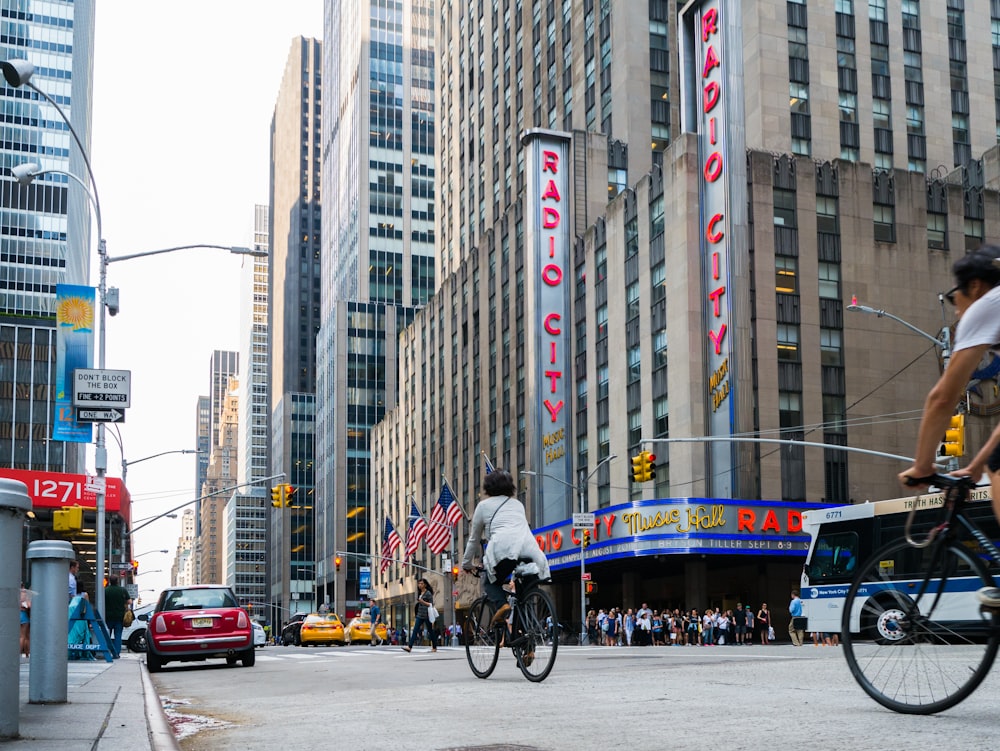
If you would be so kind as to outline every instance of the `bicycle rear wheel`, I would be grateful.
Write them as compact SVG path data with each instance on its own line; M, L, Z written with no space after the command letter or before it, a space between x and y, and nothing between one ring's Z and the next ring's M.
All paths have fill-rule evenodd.
M852 674L866 693L880 704L896 712L911 714L931 714L951 708L969 696L988 673L999 647L996 616L973 605L974 591L994 584L981 560L955 541L947 540L919 550L901 539L880 549L857 573L846 598L842 621L842 645ZM921 595L925 575L911 572L927 572L926 591Z
M496 609L488 598L481 597L473 603L466 618L463 633L468 663L474 675L482 679L489 678L497 663L500 649L498 629L491 627L491 622Z
M551 671L555 661L558 645L556 630L558 622L553 602L547 593L539 589L533 589L518 601L516 622L514 628L514 642L513 649L519 667L528 681L539 682L545 679Z

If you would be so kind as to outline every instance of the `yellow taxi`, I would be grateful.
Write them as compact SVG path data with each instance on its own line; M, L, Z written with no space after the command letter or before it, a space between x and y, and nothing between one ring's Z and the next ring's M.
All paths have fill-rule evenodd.
M336 613L313 613L306 616L301 625L299 639L300 646L338 643L343 645L345 638L344 624Z
M387 643L388 639L387 629L384 623L377 624L373 635L371 617L366 610L363 614L352 619L348 624L345 630L346 643L350 644L359 642L371 644L373 646L383 643Z

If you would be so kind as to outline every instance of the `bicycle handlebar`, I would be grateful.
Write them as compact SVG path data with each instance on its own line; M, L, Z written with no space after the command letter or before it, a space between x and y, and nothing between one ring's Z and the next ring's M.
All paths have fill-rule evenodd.
M944 489L955 488L962 486L968 488L977 487L977 482L968 476L959 476L937 473L918 478L907 476L905 480L905 484L910 487L926 485L932 485Z

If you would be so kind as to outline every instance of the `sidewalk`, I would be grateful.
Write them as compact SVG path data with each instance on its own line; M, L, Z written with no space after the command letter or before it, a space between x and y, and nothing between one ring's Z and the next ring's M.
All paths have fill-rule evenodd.
M35 751L150 751L177 751L179 747L163 712L158 696L145 668L143 655L127 653L112 663L104 661L69 661L68 666L67 703L62 704L28 704L29 668L27 661L20 664L20 695L19 738L0 742L1 751L28 749Z

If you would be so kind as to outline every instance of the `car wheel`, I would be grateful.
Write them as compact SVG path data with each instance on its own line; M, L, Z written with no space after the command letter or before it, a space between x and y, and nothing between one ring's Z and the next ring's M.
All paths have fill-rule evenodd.
M148 672L153 673L159 672L164 664L160 657L151 651L147 651L146 656L146 664Z
M228 666L235 666L239 659L239 657L235 655L227 655L225 659Z
M133 632L129 637L127 646L130 651L138 653L146 652L147 648L147 640L146 629Z
M255 662L256 652L253 646L252 646L242 654L242 664L244 668L254 667Z

